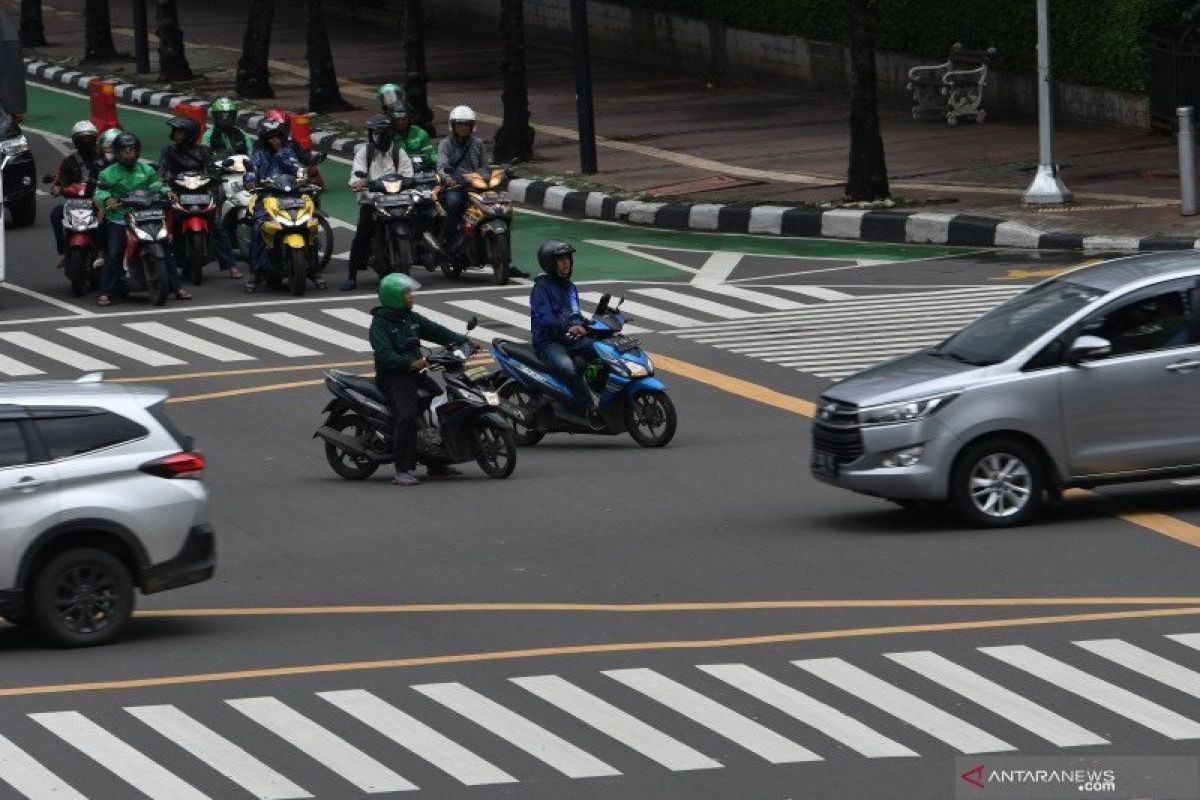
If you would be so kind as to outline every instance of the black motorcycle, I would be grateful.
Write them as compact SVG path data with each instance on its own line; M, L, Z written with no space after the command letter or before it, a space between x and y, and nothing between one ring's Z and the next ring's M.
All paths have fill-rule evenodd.
M22 227L34 224L36 216L36 169L30 146L19 125L12 115L0 107L0 169L2 173L3 195L0 199L0 214L6 205L11 211L13 227Z
M441 466L475 461L489 478L506 479L516 467L517 451L512 427L499 412L499 395L474 383L466 375L466 361L475 351L469 343L426 353L431 371L439 370L443 373L444 391L430 378L418 392L421 413L417 435L417 461L427 466ZM324 441L327 460L334 472L346 480L363 480L374 474L379 466L393 460L393 426L391 405L373 381L339 370L325 371L325 385L334 396L323 410L327 421L313 434ZM467 328L471 330L477 322L473 317Z
M413 264L416 241L415 209L418 199L411 190L415 183L414 179L394 173L388 173L365 183L367 198L372 206L373 232L371 246L371 264L380 278L392 272L410 273ZM366 179L367 173L356 170L355 177Z

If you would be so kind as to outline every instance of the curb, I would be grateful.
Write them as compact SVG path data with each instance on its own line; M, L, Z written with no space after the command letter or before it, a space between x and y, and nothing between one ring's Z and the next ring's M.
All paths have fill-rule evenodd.
M618 199L605 193L578 191L559 184L533 179L512 179L507 188L514 201L569 216L677 230L800 237L820 237L878 242L1023 249L1142 252L1200 249L1200 239L1185 237L1149 237L1101 236L1043 231L1022 222L965 214L855 209L635 201ZM209 99L141 87L118 80L114 89L119 101L168 111L187 100L208 103ZM100 77L46 62L26 60L26 74L34 80L86 91L89 80ZM311 131L313 145L351 159L358 140L340 137L332 131ZM263 119L261 113L239 112L238 123L252 129Z

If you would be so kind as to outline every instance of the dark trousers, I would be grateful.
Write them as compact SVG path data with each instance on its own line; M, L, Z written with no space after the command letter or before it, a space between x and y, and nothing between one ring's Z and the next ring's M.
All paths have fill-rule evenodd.
M465 190L456 187L446 190L442 195L442 202L447 214L445 222L446 227L444 232L449 252L453 255L458 247L461 237L461 220L466 208L468 200Z
M123 260L126 241L126 230L125 225L107 221L107 238L106 259L101 273L100 294L111 297L116 291L123 275ZM165 248L165 254L169 289L174 292L180 288L180 282L173 254L173 249L169 244Z
M421 376L415 373L403 373L393 376L375 379L377 386L390 403L393 419L393 460L397 472L410 472L416 469L416 439L419 417L421 410L418 397L418 389L421 384Z
M370 204L359 204L359 212L355 234L351 247L348 270L348 277L355 280L357 272L367 267L369 260L374 232L374 207Z
M566 344L555 342L545 342L536 346L536 351L540 359L566 381L571 390L576 404L585 408L592 407L594 400L594 395L576 368L573 357L581 357L589 360L593 353L593 340L586 336L576 341Z

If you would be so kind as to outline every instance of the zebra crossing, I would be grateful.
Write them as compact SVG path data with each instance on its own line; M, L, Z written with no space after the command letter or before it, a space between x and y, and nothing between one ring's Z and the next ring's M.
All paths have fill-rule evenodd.
M847 299L830 297L827 302L788 311L756 315L752 318L677 327L669 334L824 378L838 379L888 359L934 344L1026 288L1009 285L952 288L920 292L907 291Z
M791 285L745 287L725 284L624 285L614 291L626 297L622 308L632 320L625 330L633 335L660 332L827 377L837 377L858 368L929 343L1020 290L1021 286L977 287L855 294L830 287ZM0 379L50 376L80 372L186 368L198 366L247 365L259 360L338 358L371 352L364 333L370 322L370 297L298 303L259 304L115 314L39 322L23 329L16 323L0 326ZM474 335L482 339L527 337L529 301L527 293L430 294L422 298L421 313L446 327L462 331L472 314L480 319ZM585 285L579 295L586 311L592 311L603 295Z
M928 650L888 652L873 656L804 658L766 664L708 663L664 669L619 668L567 677L551 674L512 676L506 682L522 692L487 691L458 682L421 683L389 689L386 696L361 688L316 691L311 695L237 697L185 707L169 704L123 706L124 714L62 710L26 713L0 712L0 795L40 800L129 796L130 787L153 800L340 798L394 792L446 793L450 786L495 786L560 778L577 780L651 774L657 770L679 773L797 764L820 770L822 762L1025 752L1044 753L1046 748L1128 747L1147 732L1163 741L1200 741L1200 633L1183 633L1136 643L1115 639L977 647L950 657ZM943 709L936 698L961 698ZM1155 700L1140 694L1157 686ZM162 751L146 742L170 743Z

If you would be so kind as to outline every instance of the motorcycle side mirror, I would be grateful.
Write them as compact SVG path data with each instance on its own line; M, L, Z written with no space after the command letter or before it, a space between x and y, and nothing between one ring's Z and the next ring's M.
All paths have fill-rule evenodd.
M324 161L327 157L327 153L323 151L318 151L311 154L310 160L313 165L319 164Z
M622 304L623 304L625 299L623 296L619 296L616 308L619 309Z
M478 319L477 315L472 315L469 319L467 323L467 330L470 331L478 326Z
M597 306L595 314L597 317L608 312L608 305L611 299L611 295L605 292L602 296Z

